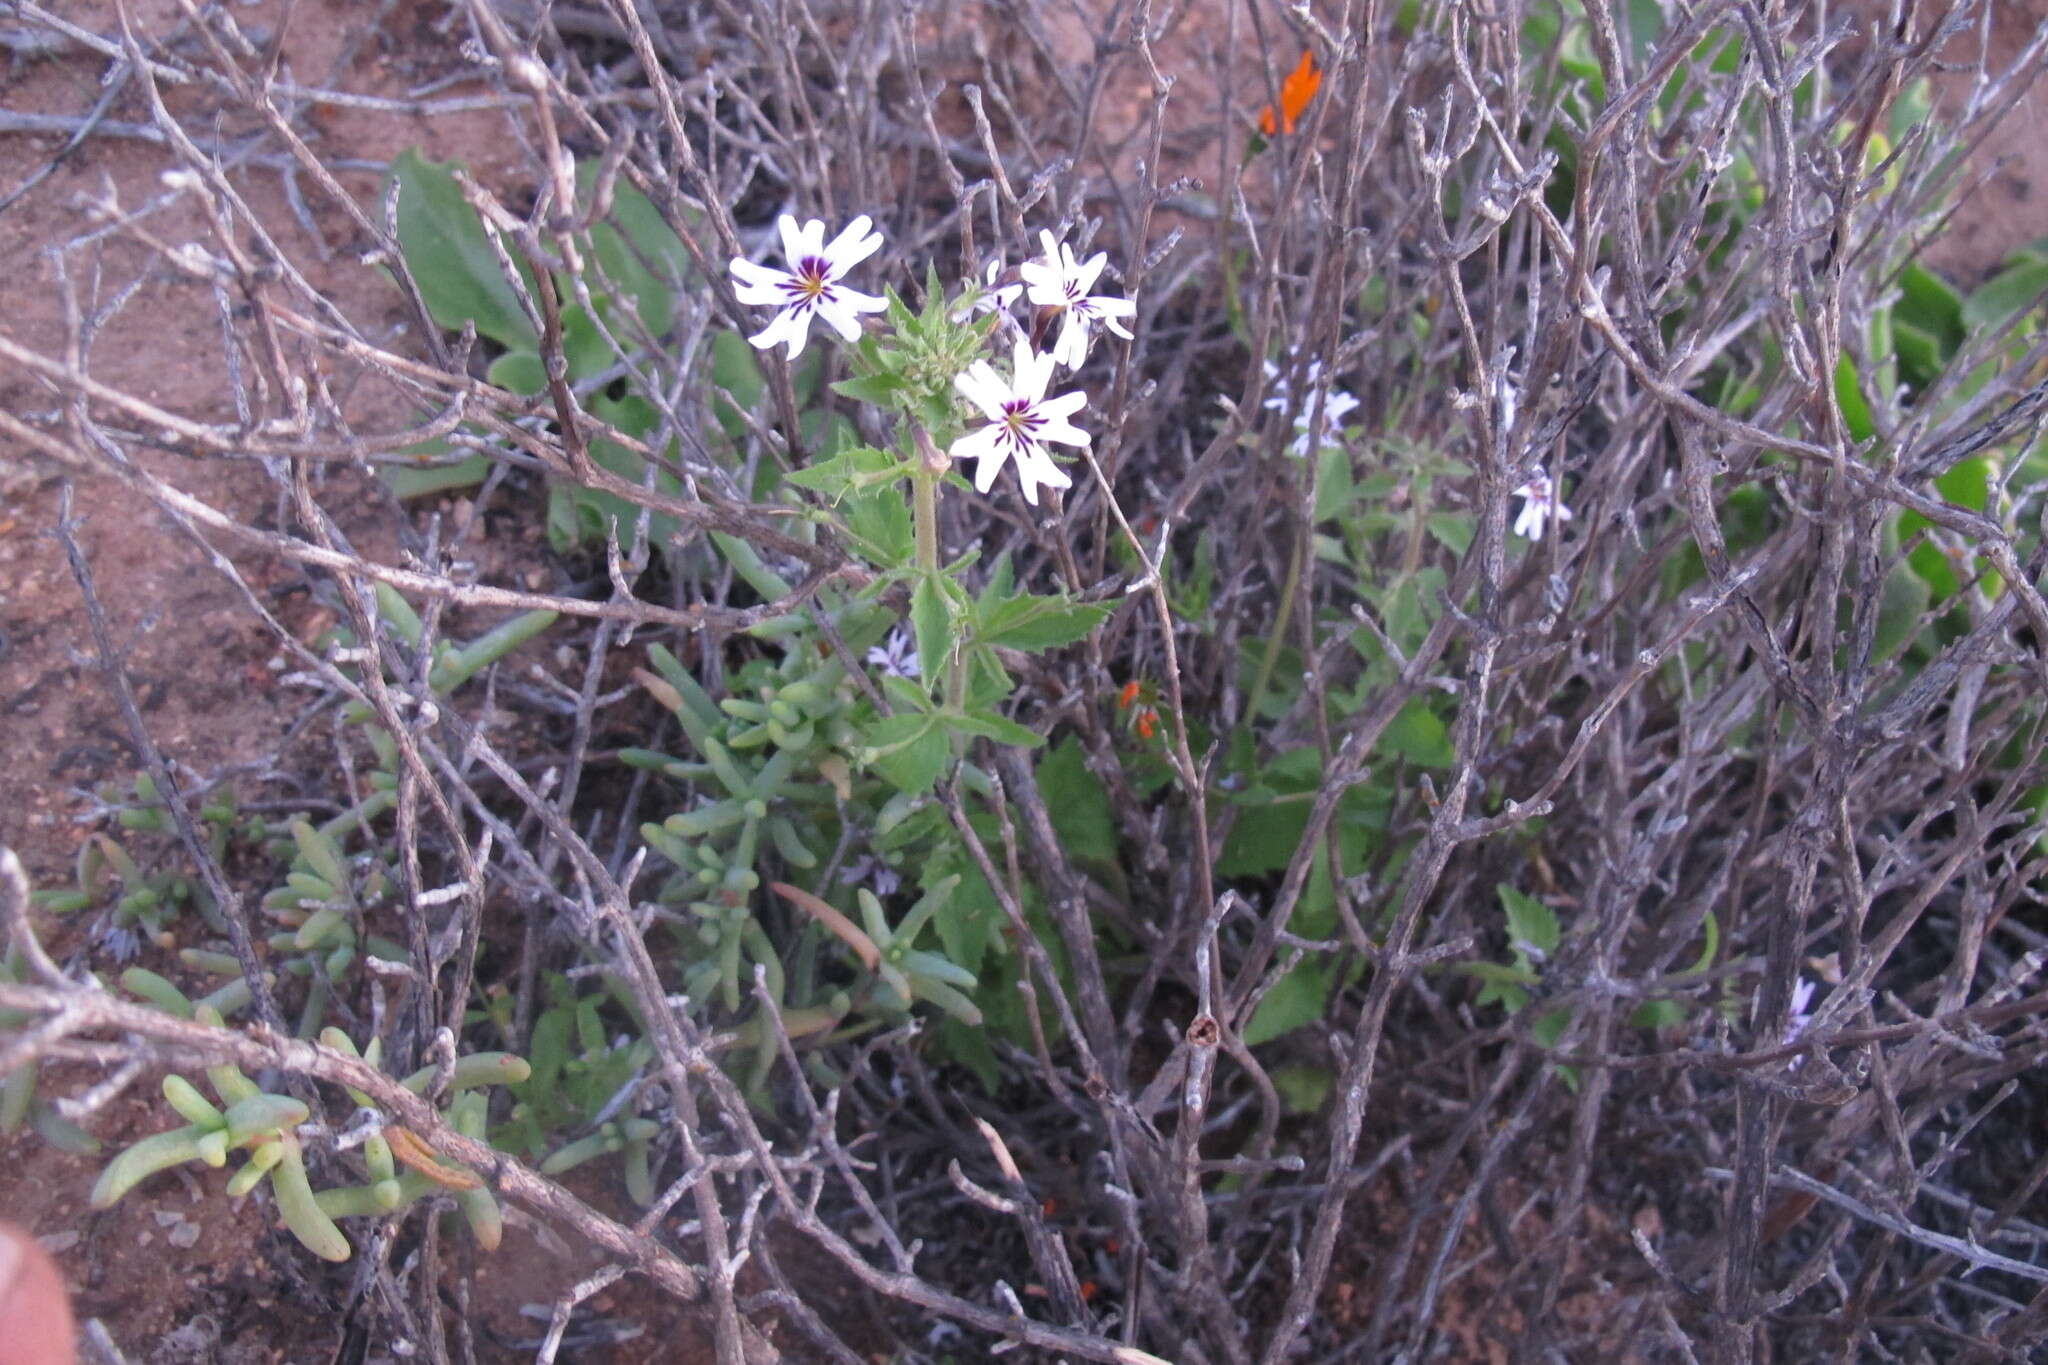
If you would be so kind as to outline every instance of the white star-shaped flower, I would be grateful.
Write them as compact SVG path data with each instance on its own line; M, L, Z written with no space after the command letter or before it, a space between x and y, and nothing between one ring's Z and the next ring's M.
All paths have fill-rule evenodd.
M1120 319L1135 315L1135 304L1131 300L1088 293L1106 264L1106 253L1098 253L1084 263L1078 263L1070 245L1056 242L1050 231L1039 233L1046 258L1024 262L1019 268L1031 304L1060 311L1061 328L1051 354L1062 368L1077 369L1084 362L1092 329L1099 324L1128 340L1132 335Z
M981 289L968 304L952 314L952 321L961 322L991 312L1005 312L1024 292L1024 285L1018 282L1000 283L1005 269L1003 260L999 257L990 261L985 269Z
M1304 459L1309 453L1311 419L1317 392L1323 391L1324 445L1334 445L1332 438L1342 425L1345 417L1360 406L1360 400L1348 390L1330 385L1323 378L1321 360L1310 360L1302 376L1305 396L1294 417L1294 438L1288 453ZM1284 413L1295 404L1287 376L1287 369L1269 360L1263 364L1272 389L1263 406L1267 409Z
M790 360L799 355L807 340L811 318L820 318L847 342L854 342L862 331L858 315L884 310L885 300L849 289L841 283L846 273L881 247L883 239L866 214L855 217L829 244L824 241L825 224L813 219L800 226L791 215L782 215L777 222L790 272L766 267L742 257L729 263L739 301L749 305L775 307L778 311L766 328L748 339L760 350L785 343Z
M1072 481L1051 459L1046 442L1085 447L1091 437L1066 419L1086 405L1085 393L1071 392L1050 399L1043 396L1055 368L1054 357L1035 354L1027 340L1018 339L1013 346L1013 377L1006 383L986 361L978 360L955 378L955 388L986 416L989 424L954 441L949 452L955 459L979 459L974 481L977 491L987 494L1005 462L1014 458L1027 502L1037 506L1039 484L1065 489Z
M1512 494L1525 500L1513 524L1514 533L1532 541L1541 541L1548 520L1553 518L1560 522L1571 520L1574 514L1564 502L1560 493L1548 476L1539 473Z

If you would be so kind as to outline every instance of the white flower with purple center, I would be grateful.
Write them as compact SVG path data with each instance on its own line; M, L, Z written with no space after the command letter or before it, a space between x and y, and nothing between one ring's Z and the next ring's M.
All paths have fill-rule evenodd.
M1541 541L1548 520L1554 519L1560 523L1573 519L1574 514L1564 502L1560 491L1548 476L1539 473L1512 494L1524 500L1513 525L1514 533L1532 541Z
M1060 367L1077 370L1085 359L1092 329L1099 325L1128 340L1133 335L1120 320L1135 315L1135 303L1128 299L1089 294L1104 267L1107 253L1098 253L1084 263L1078 262L1070 245L1056 242L1050 231L1040 231L1045 259L1028 261L1019 267L1031 304L1059 311L1062 324L1051 354Z
M778 309L766 328L748 339L756 349L786 344L788 358L795 359L805 346L812 317L820 318L848 343L858 340L861 330L859 315L884 310L885 300L849 289L840 282L850 270L878 250L884 240L866 214L855 217L830 243L824 241L825 223L813 219L800 226L792 216L784 214L777 220L789 272L766 267L742 257L729 263L741 303Z
M1027 502L1036 507L1040 484L1063 489L1072 486L1069 477L1054 463L1045 445L1049 442L1079 447L1089 444L1089 435L1067 419L1086 405L1086 395L1077 391L1046 399L1045 392L1054 370L1055 358L1036 354L1026 340L1020 339L1013 345L1013 375L1007 383L986 361L978 360L954 379L955 386L987 419L989 424L954 441L949 452L954 459L978 459L974 482L976 491L987 494L1005 463L1014 460Z
M1322 392L1323 426L1322 446L1336 445L1334 437L1349 414L1360 406L1360 401L1347 390L1330 384L1323 378L1321 360L1310 360L1302 375L1304 397L1294 418L1294 438L1288 453L1300 459L1310 454L1311 424L1317 393ZM1271 390L1263 405L1266 409L1284 413L1294 405L1293 393L1284 368L1269 360L1263 364Z

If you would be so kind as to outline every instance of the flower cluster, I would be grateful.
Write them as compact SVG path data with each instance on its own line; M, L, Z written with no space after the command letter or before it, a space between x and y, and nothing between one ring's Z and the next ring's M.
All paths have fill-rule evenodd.
M951 443L951 458L977 460L973 485L986 494L1006 464L1015 465L1027 502L1037 505L1040 487L1068 488L1072 481L1053 459L1050 445L1086 447L1090 435L1069 420L1086 405L1084 393L1046 394L1056 368L1079 369L1098 331L1130 339L1125 321L1137 311L1132 300L1093 292L1107 262L1106 252L1079 261L1071 246L1042 231L1043 257L1024 262L1009 276L999 261L990 263L978 293L949 315L958 323L989 312L1009 320L1009 311L1021 298L1033 311L1029 330L1010 320L1015 339L1007 378L985 359L975 360L953 378L953 387L987 422ZM888 301L847 288L846 274L880 248L882 237L863 214L827 243L822 221L798 222L786 214L777 223L789 269L779 270L739 257L729 265L741 303L777 309L767 326L748 339L758 349L783 344L792 359L802 352L813 317L821 319L849 343L860 338L862 314L885 311ZM1052 332L1051 348L1041 352L1034 343Z

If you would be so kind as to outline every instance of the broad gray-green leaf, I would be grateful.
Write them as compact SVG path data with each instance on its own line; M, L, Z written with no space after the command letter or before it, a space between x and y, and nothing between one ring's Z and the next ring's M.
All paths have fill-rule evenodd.
M478 333L510 349L537 349L537 336L503 270L477 215L467 202L448 164L427 161L414 149L407 149L393 161L385 184L398 183L396 226L400 248L435 322L454 332L468 322L474 321Z

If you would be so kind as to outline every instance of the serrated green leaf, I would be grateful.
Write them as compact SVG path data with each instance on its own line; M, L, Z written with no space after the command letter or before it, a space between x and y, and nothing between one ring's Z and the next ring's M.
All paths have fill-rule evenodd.
M1021 595L1001 602L978 614L977 635L979 643L1035 653L1080 641L1107 617L1111 609L1108 605L1074 603L1062 597Z
M869 729L868 738L869 765L900 791L917 796L929 790L950 760L951 752L945 730L934 716L925 713L887 717Z
M884 372L839 381L832 386L835 393L859 401L881 406L890 406L905 388L903 380L894 374Z
M1015 747L1036 748L1043 745L1044 740L1033 731L992 711L981 710L962 713L952 713L947 716L948 723L957 731Z
M1561 929L1555 912L1542 902L1503 882L1497 889L1507 921L1507 928L1511 941L1519 950L1530 949L1546 957L1556 951L1561 937Z
M454 332L473 320L478 333L510 349L536 350L538 338L500 264L477 215L464 198L449 164L429 162L410 147L393 160L384 186L387 197L393 181L397 184L396 230L400 248L434 322Z
M1470 517L1452 513L1432 513L1425 520L1430 534L1453 553L1461 556L1467 552L1474 535L1474 527Z

